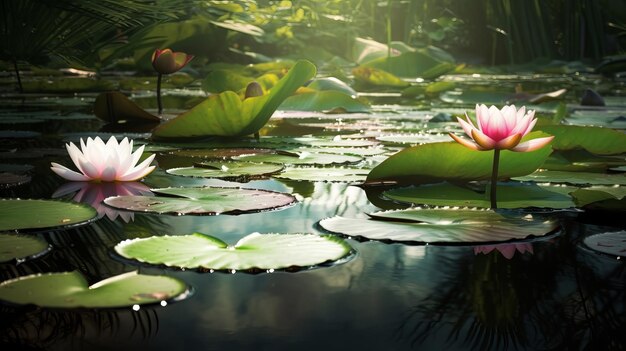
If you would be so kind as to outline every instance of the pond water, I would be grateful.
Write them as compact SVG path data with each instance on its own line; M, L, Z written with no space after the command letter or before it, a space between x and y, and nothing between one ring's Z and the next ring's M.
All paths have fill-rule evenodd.
M28 234L45 239L53 249L42 257L19 263L0 264L0 278L4 280L33 273L80 271L90 283L132 270L178 277L193 288L188 298L162 306L105 310L70 310L0 305L0 344L4 350L25 347L56 350L80 349L223 350L411 350L591 349L622 350L624 346L626 272L623 260L590 250L582 241L592 234L624 230L623 210L580 211L575 209L555 212L561 227L554 233L537 239L493 248L477 245L428 245L347 239L356 253L347 260L321 267L268 273L185 271L133 263L114 254L113 247L122 240L159 235L207 233L232 244L250 233L327 233L317 222L332 216L367 218L366 213L410 206L382 198L379 189L366 189L344 182L305 181L272 177L243 183L177 176L164 173L167 168L189 166L198 160L171 154L181 145L167 149L148 140L149 130L109 127L91 115L95 93L73 94L3 95L0 114L2 149L1 171L31 177L30 183L0 189L3 198L72 199L75 193L58 194L65 181L48 170L51 161L71 165L63 144L89 136L127 135L139 142L148 142L160 168L142 182L149 187L217 185L272 190L296 195L298 203L281 209L236 215L183 216L120 212L103 206L99 219L83 226ZM491 87L492 103L503 104L501 91L512 91L516 83L546 91L568 87L567 103L575 104L585 86L602 86L614 97L607 99L615 108L601 112L615 117L626 113L623 82L608 81L596 76L527 76L469 77L448 76L443 79L460 83L456 90L439 99L407 99L394 94L371 93L362 95L372 103L371 114L329 114L279 111L262 131L261 142L280 137L316 136L328 146L348 139L375 143L384 154L368 156L355 166L369 169L398 150L417 143L448 140L447 130L459 131L454 122L431 122L433 115L460 114L473 108L474 101L462 93L478 87ZM83 199L98 199L98 192L113 196L110 189L93 185ZM546 115L554 114L559 102L548 102L534 107ZM170 98L185 101L199 94L194 91L170 92ZM134 100L148 108L154 108L153 95L146 93ZM612 118L613 128L624 128L619 119ZM203 148L200 141L187 148Z

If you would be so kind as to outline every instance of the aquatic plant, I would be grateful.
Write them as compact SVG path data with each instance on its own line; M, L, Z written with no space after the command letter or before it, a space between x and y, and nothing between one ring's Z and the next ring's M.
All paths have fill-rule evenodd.
M157 87L157 92L158 114L162 114L161 89L162 75L174 73L178 71L188 64L195 56L180 52L173 52L170 48L165 49L156 49L152 56L152 66L158 74Z

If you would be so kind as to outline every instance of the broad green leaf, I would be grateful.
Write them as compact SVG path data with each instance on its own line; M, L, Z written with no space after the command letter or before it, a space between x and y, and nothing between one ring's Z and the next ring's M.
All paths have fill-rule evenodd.
M471 243L494 242L525 239L535 237L542 236L554 231L559 226L556 222L548 220L539 220L516 217L511 217L491 211L440 209L411 209L405 210L373 213L371 219L349 218L337 216L320 221L320 226L328 231L352 237L361 237L372 240L387 240L405 242L434 243Z
M191 214L202 215L237 214L275 209L289 205L297 201L292 195L263 190L232 188L202 187L200 188L164 188L151 190L155 193L170 196L120 196L110 197L104 200L105 204L112 207L125 210L166 214Z
M307 234L265 234L253 233L239 240L236 244L231 246L214 237L198 233L189 235L177 236L155 236L143 239L126 240L116 246L115 251L124 257L142 262L180 268L192 269L196 268L216 270L262 270L289 269L316 266L348 257L352 250L346 242L336 237Z
M544 132L556 136L551 146L556 150L563 150L584 149L592 153L602 155L618 154L626 152L626 134L620 131L599 127L556 125L547 125L537 128Z
M267 153L244 155L233 157L236 160L251 162L258 162L279 163L291 165L330 165L353 164L357 163L363 160L363 157L348 155L342 155L326 153L295 152L286 154L282 153L267 154Z
M597 234L589 236L584 239L584 244L593 250L608 255L620 257L626 257L626 231L622 231L610 232Z
M480 192L446 183L392 189L384 192L384 196L394 200L409 203L423 205L472 207L489 208L490 204L488 192ZM504 183L497 186L497 204L499 208L527 208L531 207L560 209L576 207L569 193L577 189L570 187L555 187L518 183Z
M130 100L124 95L118 92L104 92L97 96L94 106L94 113L98 118L107 122L130 121L158 122L162 119L147 112Z
M283 172L273 176L275 178L302 181L312 181L335 182L360 182L364 181L369 170L356 168L288 168Z
M20 262L26 259L35 258L44 254L50 250L49 244L45 241L39 238L31 236L26 236L3 234L0 237L0 263L4 262L15 261Z
M405 149L390 157L372 170L368 176L367 183L374 183L388 181L417 184L438 182L444 180L459 181L464 182L476 180L489 180L491 176L493 157L493 151L474 151L454 142L441 142L415 146ZM551 148L547 146L541 149L531 152L522 153L503 150L500 155L499 179L506 179L511 177L525 175L531 173L541 166L551 152ZM541 133L530 133L529 138L539 137Z
M588 172L577 172L543 170L521 177L516 177L512 179L523 181L525 181L559 183L564 183L578 185L626 185L626 174L612 174Z
M90 286L81 273L77 271L72 272L37 274L17 278L0 283L0 299L12 303L22 305L31 304L42 307L55 308L117 308L156 303L186 297L189 290L187 285L178 279L162 275L156 276L139 274L135 271L122 274L108 278Z
M350 96L356 96L357 92L351 87L342 81L334 77L325 77L323 78L317 78L313 79L311 83L307 85L307 87L318 91L335 91L342 92Z
M281 172L285 168L282 165L269 163L237 162L201 162L192 167L188 167L168 169L167 173L175 175L206 178L233 179L248 180L265 176Z
M388 57L383 57L364 63L363 66L374 68L386 71L396 76L405 77L420 77L426 79L432 79L440 76L454 69L457 66L452 62L442 61L432 56L427 49L416 49L418 50L401 53L400 55Z
M370 67L359 66L352 70L355 80L367 84L376 86L399 87L406 87L410 84L404 81L398 77L390 73L378 68Z
M625 199L626 195L626 187L622 186L618 187L598 186L592 186L594 187L581 188L574 191L571 194L576 203L577 207L584 207L590 204L595 204L604 201L610 201L617 205L616 201Z
M321 111L321 112L341 110L345 113L350 113L361 112L365 113L370 111L369 105L343 92L337 91L318 91L294 95L287 98L280 106L280 110L309 111Z
M156 127L153 133L153 137L176 137L180 138L187 137L210 136L240 136L252 134L261 129L281 103L299 87L315 75L315 66L307 61L298 61L292 68L266 95L247 98L242 101L236 92L228 91L211 96L190 110Z
M83 204L49 200L15 199L2 199L0 202L0 231L13 230L35 230L54 229L83 224L89 222L97 217L97 212L93 207Z
M255 79L230 70L215 70L208 73L202 84L202 90L212 93L220 93L226 91L234 91L236 92L246 87L251 82Z

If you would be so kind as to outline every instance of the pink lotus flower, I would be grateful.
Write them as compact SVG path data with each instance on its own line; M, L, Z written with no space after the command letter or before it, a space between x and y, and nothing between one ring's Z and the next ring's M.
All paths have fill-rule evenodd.
M528 251L532 255L533 253L532 243L515 243L513 244L506 244L494 245L478 246L474 247L474 254L476 255L480 253L487 254L494 250L494 249L501 253L506 259L512 259L516 251L519 251L521 255Z
M450 133L450 136L459 143L469 148L482 151L495 149L500 150L507 149L512 151L525 152L533 151L541 148L550 143L554 136L533 139L520 144L522 137L528 134L535 125L537 120L534 117L535 111L531 110L526 113L524 105L518 111L514 105L509 106L505 106L500 110L494 106L489 107L476 104L476 117L478 128L476 128L466 113L466 121L457 117L458 120L465 132L473 141L466 140Z
M188 64L194 57L193 55L189 55L185 53L181 52L173 52L171 49L167 48L162 50L158 49L155 50L152 56L152 64L154 68L158 73L163 74L170 74L178 71Z
M63 178L73 181L103 181L107 182L116 181L135 181L145 176L154 170L156 166L149 166L155 156L154 154L149 156L140 164L136 165L140 158L144 150L144 146L139 147L133 154L133 141L129 141L128 138L124 138L119 144L113 135L106 144L98 137L93 139L88 138L86 143L80 138L81 150L71 142L65 145L73 162L81 173L76 172L56 163L51 163L51 170Z

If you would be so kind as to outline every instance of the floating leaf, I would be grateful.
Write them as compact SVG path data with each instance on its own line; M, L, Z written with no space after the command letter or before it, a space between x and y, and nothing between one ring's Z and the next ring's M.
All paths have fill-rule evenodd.
M584 149L592 153L601 155L618 154L626 152L626 134L622 132L600 127L579 126L557 125L548 125L537 128L555 137L552 146L555 150L563 150Z
M362 157L349 155L341 155L325 153L318 153L301 152L285 154L283 153L244 155L235 157L233 159L251 162L260 162L279 163L293 165L331 165L352 164L357 163L363 160Z
M309 88L320 91L335 91L342 92L350 96L356 96L357 92L351 87L342 81L334 77L325 77L323 78L316 78L312 80L313 81L306 86Z
M440 142L420 145L405 149L390 157L372 170L368 176L367 183L390 181L413 184L438 182L444 180L464 181L483 180L490 179L492 170L493 152L471 150L457 143L451 142ZM522 153L503 150L500 156L499 179L505 179L515 176L525 175L531 173L541 166L551 152L550 146L535 151ZM541 133L530 133L531 138L539 137Z
M175 168L167 170L169 174L192 177L227 179L240 178L244 178L246 181L255 178L266 176L277 173L283 170L284 166L278 164L266 163L242 162L201 162L192 167Z
M344 113L354 113L359 112L366 113L370 111L369 105L343 92L337 91L318 91L299 94L288 97L280 106L280 110L307 111L319 111L323 112L339 110L344 111Z
M288 168L283 172L274 176L274 178L295 180L300 181L312 181L335 182L360 182L364 181L369 170L356 168Z
M156 127L153 133L153 137L186 137L209 136L241 136L255 133L263 127L280 104L300 86L315 75L315 66L307 61L298 61L291 69L266 95L247 98L242 101L238 94L231 91L227 91L220 94L212 95L201 103L190 110Z
M0 231L11 230L33 230L54 229L62 227L84 224L96 218L98 214L93 207L83 204L49 200L15 199L2 199L0 202Z
M45 241L36 237L15 235L2 234L0 237L0 263L4 262L15 261L19 262L24 260L38 257L44 254L50 250L49 244Z
M336 237L307 234L265 234L253 233L239 240L236 244L231 246L217 238L199 233L189 235L177 236L155 236L143 239L126 240L120 243L115 247L115 251L123 257L148 263L188 269L199 268L217 270L263 270L288 269L315 266L338 260L349 256L352 250L346 242Z
M355 80L366 84L370 84L376 86L401 87L407 87L409 83L390 73L380 69L369 67L359 66L352 70Z
M215 149L189 149L177 150L170 153L172 155L184 157L200 158L207 159L224 159L222 160L230 159L235 156L247 155L251 154L274 153L276 150L271 149L243 148L219 148Z
M202 84L202 90L212 93L220 93L226 91L234 91L236 92L246 87L249 83L253 81L253 78L240 74L231 70L215 70L208 73Z
M174 277L143 275L133 271L108 278L90 286L81 273L74 271L73 272L38 274L21 277L0 283L0 300L20 305L33 304L41 307L56 308L117 308L156 303L177 298L181 299L188 295L189 289L185 283Z
M626 174L608 174L604 173L582 172L553 171L549 170L541 170L522 177L516 177L512 179L523 181L562 183L580 185L626 185Z
M371 219L347 218L338 216L320 221L320 226L328 231L354 237L361 237L372 240L387 240L405 242L434 243L472 243L495 242L524 239L545 235L553 231L558 227L556 222L510 217L491 211L436 209L411 209L405 210L373 213Z
M9 188L25 184L30 182L32 178L28 175L24 175L11 173L7 172L0 172L0 189L5 188Z
M626 231L619 231L617 232L611 232L592 235L584 239L584 244L593 250L602 253L613 256L622 257L626 257Z
M160 122L160 118L147 112L130 100L124 95L118 92L103 92L96 98L94 106L94 114L100 119L107 122L130 121L139 121Z
M426 79L431 79L436 78L454 69L457 66L452 62L443 61L433 56L428 49L416 49L418 50L401 53L400 55L388 57L382 57L363 64L363 66L375 68L386 71L394 75L404 77L420 77Z
M621 186L621 187L594 186L592 187L578 189L572 192L571 195L575 200L577 207L584 207L593 203L595 207L601 202L611 202L615 205L617 205L619 200L625 199L626 195L626 187ZM615 206L618 208L623 208L624 203L622 206Z
M490 203L488 193L480 192L446 183L392 189L384 192L384 196L394 200L407 203L440 206L456 206L490 208ZM567 187L555 187L518 183L504 183L497 186L497 204L499 208L526 208L530 207L547 208L574 208L575 204L569 194L577 188Z
M171 188L153 189L154 193L171 196L122 196L110 197L104 200L105 204L120 209L133 211L150 212L165 214L193 214L202 215L237 214L275 209L290 205L297 200L291 195L263 190L234 188L203 187L199 188Z

